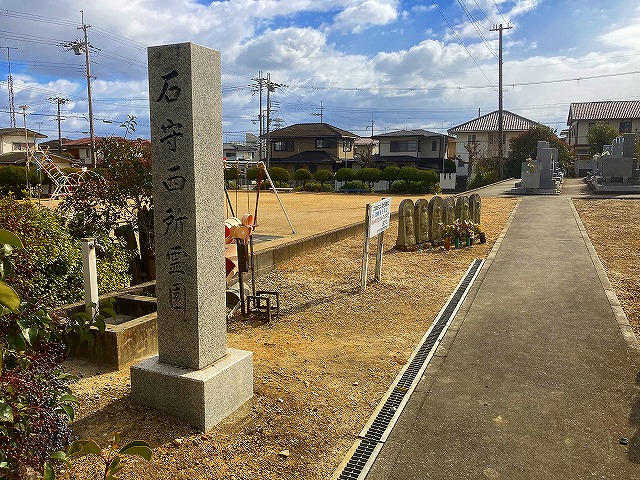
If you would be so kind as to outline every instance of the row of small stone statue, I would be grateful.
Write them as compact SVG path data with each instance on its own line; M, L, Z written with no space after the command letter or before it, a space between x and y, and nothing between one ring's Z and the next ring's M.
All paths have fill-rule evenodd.
M451 196L444 198L436 195L428 201L424 199L419 199L414 203L409 199L405 199L399 204L398 225L398 236L396 244L396 248L403 250L412 250L419 246L429 243L435 245L443 241L441 225L452 225L456 219L463 221L469 220L480 225L481 197L477 193L469 196L462 195L457 197Z

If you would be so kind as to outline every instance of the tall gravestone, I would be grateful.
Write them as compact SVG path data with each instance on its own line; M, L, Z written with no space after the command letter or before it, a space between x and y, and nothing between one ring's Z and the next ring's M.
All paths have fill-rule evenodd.
M420 198L415 203L414 212L415 234L415 239L417 244L422 245L428 243L430 239L429 234L429 203L426 199Z
M202 430L208 430L248 400L253 394L252 352L226 348L226 329L224 227L225 205L223 173L221 82L220 52L190 43L183 43L148 48L150 115L153 167L154 220L156 255L156 283L158 334L158 354L131 367L131 393L133 402L167 412Z
M429 236L431 241L434 245L440 243L442 240L442 233L440 230L440 225L443 221L443 199L439 196L433 196L429 202Z
M412 200L408 199L403 199L399 205L398 220L398 235L396 244L396 248L402 250L411 250L415 248L416 244L414 220L414 205Z
M481 218L481 198L479 194L475 193L469 196L469 216L471 221L477 224L481 223L480 216Z
M469 197L465 195L461 195L456 198L455 213L456 218L461 221L465 221L470 219L469 214Z
M448 225L453 224L456 218L456 200L454 196L449 196L444 199L443 204L443 208L442 221L444 225Z

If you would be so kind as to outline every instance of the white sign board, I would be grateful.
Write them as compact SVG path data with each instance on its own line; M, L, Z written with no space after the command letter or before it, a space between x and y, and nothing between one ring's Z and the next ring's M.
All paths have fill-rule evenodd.
M379 234L384 231L389 227L391 210L391 198L389 197L381 200L381 201L371 204L370 209L369 226L368 237L371 238Z

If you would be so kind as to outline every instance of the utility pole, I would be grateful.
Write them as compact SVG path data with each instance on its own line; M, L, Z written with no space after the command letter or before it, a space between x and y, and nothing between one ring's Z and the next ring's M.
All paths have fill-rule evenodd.
M275 92L277 88L284 86L284 85L275 83L270 81L270 73L267 73L266 88L267 86L267 97L266 101L267 105L266 116L266 165L268 169L270 166L270 155L271 151L270 138L270 126L271 118L270 120L271 106L271 98L270 96L271 92Z
M10 122L10 128L16 128L15 104L13 86L13 80L11 71L10 49L18 50L23 51L16 47L5 46L0 48L6 48L7 52L8 72L8 88L9 100Z
M26 111L29 107L26 105L22 105L18 108L22 109L23 119L24 124L25 146L25 155L26 177L27 190L29 193L29 197L31 192L30 188L29 175L29 166L30 168L29 156L28 149L29 151L28 142L28 137L26 125Z
M263 103L262 99L263 87L265 85L266 79L262 75L262 71L259 71L258 77L251 80L256 82L257 86L253 88L253 94L258 93L259 95L259 112L258 116L259 130L259 150L260 160L264 160L265 156L264 141L263 136L264 132L263 109L262 107Z
M311 113L312 116L319 116L320 118L320 123L323 123L323 111L324 109L322 100L321 100L319 109L320 111L320 113Z
M503 30L512 28L511 24L504 27L502 23L491 27L490 31L499 31L499 96L498 125L498 146L499 174L499 179L504 180L504 147L503 128L504 130L503 121L503 93L502 54L503 48L502 46Z
M57 112L58 134L58 154L62 156L62 147L61 124L61 105L66 103L69 99L58 97L50 97L49 100L57 103Z
M90 66L90 49L97 50L88 41L88 35L87 31L91 26L84 23L84 17L83 10L81 10L82 20L82 26L76 28L83 30L84 36L84 40L77 40L70 42L65 42L60 45L65 51L73 50L75 55L80 55L84 52L85 56L88 100L90 144L90 161L91 167L95 168L96 164L95 149L95 142L94 121L92 103L92 98L91 79L96 77L91 77Z
M371 137L375 136L374 135L374 121L373 116L372 114L372 118L370 126L371 128Z

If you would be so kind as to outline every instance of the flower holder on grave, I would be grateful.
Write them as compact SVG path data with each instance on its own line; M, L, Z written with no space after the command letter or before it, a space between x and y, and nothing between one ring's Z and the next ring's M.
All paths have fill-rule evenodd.
M153 171L154 221L156 252L156 283L158 334L158 354L131 367L131 396L134 403L162 410L204 431L208 430L253 396L252 352L226 348L226 288L224 223L225 206L223 168L220 52L189 43L149 47L148 56Z

